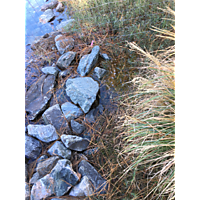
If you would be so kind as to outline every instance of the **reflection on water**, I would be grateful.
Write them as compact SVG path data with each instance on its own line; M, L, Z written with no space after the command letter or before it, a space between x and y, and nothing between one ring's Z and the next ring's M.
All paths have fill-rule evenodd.
M32 43L37 36L41 36L47 33L51 32L56 29L55 28L60 22L61 20L66 19L67 19L67 15L65 14L66 10L64 12L60 13L56 12L54 8L53 10L56 17L53 21L49 23L43 24L39 22L39 17L45 12L43 12L40 10L43 5L51 2L54 0L49 0L47 3L46 0L26 0L25 9L25 43L26 45Z

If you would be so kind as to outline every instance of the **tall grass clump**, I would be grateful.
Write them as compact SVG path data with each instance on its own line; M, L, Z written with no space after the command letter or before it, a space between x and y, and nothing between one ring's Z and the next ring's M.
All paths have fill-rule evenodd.
M116 128L122 133L118 136L122 141L121 145L122 149L119 155L124 157L129 165L123 172L122 179L132 172L132 178L130 184L136 184L137 191L136 193L137 199L175 199L175 160L174 156L175 148L175 76L174 72L175 64L175 45L171 46L154 56L140 48L136 43L132 42L128 43L131 50L135 51L144 56L143 71L144 74L136 77L131 81L134 92L129 91L129 93L123 96L120 102L123 110L123 114L121 118L122 125ZM172 32L153 27L153 29L161 34L160 36L171 40L175 40L175 27L173 26L174 31ZM169 8L162 11L169 12L174 15L176 14Z

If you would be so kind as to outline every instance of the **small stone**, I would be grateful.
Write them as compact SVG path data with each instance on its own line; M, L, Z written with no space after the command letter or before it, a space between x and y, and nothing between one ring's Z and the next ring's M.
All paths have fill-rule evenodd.
M74 19L68 19L70 20L63 21L59 24L56 26L56 30L68 31L72 26L75 21Z
M67 135L63 134L61 137L61 139L65 146L70 149L76 151L81 151L85 150L88 146L89 145L89 141L88 140L81 137L76 136L72 135Z
M111 59L108 55L104 53L100 53L100 56L105 60L111 60Z
M52 9L56 8L57 4L58 6L58 1L56 0L53 1L47 4L45 4L41 7L41 11L44 11L48 9Z
M95 66L98 60L100 49L100 47L99 46L95 46L94 48L93 46L92 52L90 54L86 55L83 56L80 61L78 66L77 71L81 76L85 76L89 74L90 72Z
M44 24L51 21L55 16L53 10L52 9L48 9L40 16L39 21L43 23Z
M100 80L101 80L106 73L107 71L104 69L103 68L95 67L94 72L93 72L96 77Z
M29 135L30 135L37 138L38 139L42 141L47 143L50 142L51 142L58 139L59 137L57 133L56 134L56 129L54 128L55 127L49 124L50 125L32 125L30 124L27 126Z
M91 196L94 192L93 186L92 185L90 181L87 176L83 176L81 179L80 183L73 187L69 194L71 196Z
M67 149L60 141L56 141L47 152L48 153L51 155L57 155L63 157L61 158L69 159L70 161L71 155L71 150Z
M82 110L75 105L69 102L67 102L61 105L61 107L62 111L65 116L65 118L69 121L75 119L84 114Z
M46 74L51 74L55 76L57 76L58 72L59 72L57 68L55 67L44 67L43 69L42 67L42 72Z
M73 132L77 134L81 134L85 129L85 126L73 120L71 120L71 127Z
M65 70L60 72L59 74L59 78L64 78L69 75L70 75L71 71L71 68L69 68Z
M56 8L56 12L63 12L64 10L64 5L60 2L59 2Z
M56 64L61 70L63 70L67 69L67 68L71 63L74 59L76 54L76 52L69 51L69 52L63 54L58 60Z
M29 159L33 159L33 160L37 159L37 158L40 154L42 150L42 146L40 142L34 138L25 135L25 156Z
M30 189L29 184L25 182L25 200L29 200L30 198Z
M83 153L84 155L89 156L94 154L98 152L97 151L100 149L97 147L96 148L85 150Z
M42 176L40 176L38 172L35 172L29 182L30 185L31 183L31 185L36 183L40 178L42 178Z

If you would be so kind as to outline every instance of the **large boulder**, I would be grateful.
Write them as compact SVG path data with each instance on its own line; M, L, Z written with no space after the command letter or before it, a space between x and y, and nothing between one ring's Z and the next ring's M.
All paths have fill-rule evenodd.
M67 135L63 134L61 137L61 139L65 146L69 149L76 151L81 151L85 150L88 146L89 145L89 141L88 140L81 137L80 137L73 135Z
M42 141L47 143L57 140L59 137L54 126L50 125L51 124L47 125L34 125L30 124L27 126L29 135L30 135L37 138L38 139Z
M83 56L80 61L78 66L77 71L81 76L85 76L89 74L90 72L95 66L98 60L99 56L100 48L99 46L95 46L94 48L93 46L92 52L90 54L86 55Z
M52 91L55 85L55 78L57 78L53 75L42 75L38 80L38 81L32 84L29 89L26 93L25 100L25 109L29 116L29 120L33 120L39 115L46 109L47 105L50 100L52 96Z
M96 99L96 96L99 90L99 84L90 77L78 77L80 78L68 79L66 82L66 92L68 96L69 96L73 103L78 104L79 104L83 111L86 113L89 111L92 105Z

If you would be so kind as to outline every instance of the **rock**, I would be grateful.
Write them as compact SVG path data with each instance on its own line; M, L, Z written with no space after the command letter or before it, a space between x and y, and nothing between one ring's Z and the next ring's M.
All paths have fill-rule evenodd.
M55 76L57 76L58 72L59 72L57 68L55 67L44 67L43 69L42 67L42 72L46 74L51 74Z
M80 78L68 79L66 82L66 92L68 96L69 96L73 103L78 104L79 104L83 111L86 113L89 111L92 105L96 99L97 92L99 91L99 86L97 82L95 81L90 77L78 77Z
M25 163L25 182L28 182L29 180L29 175L28 164Z
M69 159L70 161L71 155L71 150L67 149L60 141L56 141L47 152L48 153L51 155L57 155L63 157L61 158Z
M50 173L50 172L52 169L56 164L59 159L59 158L58 156L55 156L51 157L45 160L44 161L39 163L36 169L38 173L40 176L41 177L45 176L46 174Z
M38 164L46 160L47 158L48 160L48 156L46 155L41 155L37 160L35 167L35 170L37 168Z
M71 120L71 127L73 132L77 134L81 134L85 129L85 126L73 120Z
M88 140L81 137L80 137L73 135L67 135L63 134L61 137L61 139L65 146L70 149L76 151L81 151L85 150L88 146L89 145L89 141Z
M63 54L58 60L56 64L61 70L63 70L67 68L71 63L74 59L76 54L76 52L69 51L69 52Z
M87 176L91 182L95 190L94 192L96 193L96 192L100 194L105 194L108 189L108 184L107 184L105 179L101 177L101 176L91 164L84 160L83 160L79 163L78 167L80 168L78 170L81 175L83 176Z
M72 67L68 68L65 70L60 72L58 76L60 77L58 78L64 78L72 73L72 68L70 68Z
M59 2L56 8L56 12L63 12L64 10L64 5L60 2Z
M62 111L65 116L65 118L69 121L75 119L84 114L82 110L75 105L69 102L67 102L61 105L61 107Z
M38 139L44 142L47 142L45 143L51 142L58 139L59 137L54 126L50 125L51 124L47 125L32 125L30 124L27 126L29 135L30 135L37 138Z
M83 56L80 61L78 66L77 71L81 76L85 76L89 74L89 73L95 66L98 60L99 56L100 48L99 46L95 46L94 48L93 46L92 52L90 54L86 55Z
M70 20L63 21L59 24L56 26L56 30L67 31L70 29L75 21L74 19L68 19Z
M29 136L26 136L25 134L25 156L29 159L33 159L33 160L37 159L37 158L40 154L42 150L42 146L40 142L37 140Z
M94 72L93 72L96 77L100 80L101 80L106 73L107 71L104 69L99 67L95 67Z
M74 46L74 39L71 37L66 37L62 35L57 35L55 38L55 43L56 47L61 55L66 52L72 50Z
M83 153L84 155L89 156L95 154L99 149L97 146L96 148L85 150Z
M25 200L29 200L30 198L30 189L29 184L25 182Z
M69 129L68 123L60 108L59 104L55 104L57 105L52 106L45 111L42 116L46 124L52 124L55 128L58 133L61 134L64 132L70 132L70 127Z
M42 200L53 195L54 193L54 181L53 177L49 174L47 174L47 175L37 181L33 186L31 190L31 200Z
M48 9L53 9L57 7L55 6L57 6L59 2L56 0L54 0L54 1L47 4L45 4L41 7L41 11L44 11Z
M55 83L55 76L53 75L42 75L38 80L38 81L32 84L29 89L26 93L25 98L25 109L29 116L29 120L33 120L45 110L48 103L52 96L52 91L54 87Z
M54 192L56 196L61 196L65 194L65 193L69 191L69 189L73 186L75 186L79 179L77 174L76 173L72 168L71 163L70 161L66 159L61 159L63 160L59 160L57 164L53 169L51 173L51 175L53 178L54 182L53 187L54 185Z
M48 10L44 10L46 11L40 16L39 21L44 24L51 21L55 16L53 10L51 9L46 9Z
M30 185L31 183L31 185L36 183L39 179L43 177L44 176L39 175L39 173L37 172L35 172L29 182Z
M105 60L111 60L111 59L108 55L104 53L100 53L100 56Z
M90 181L87 176L83 176L80 182L80 183L73 187L69 194L71 196L90 196L92 195L94 190L93 191L93 187Z

